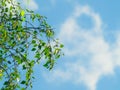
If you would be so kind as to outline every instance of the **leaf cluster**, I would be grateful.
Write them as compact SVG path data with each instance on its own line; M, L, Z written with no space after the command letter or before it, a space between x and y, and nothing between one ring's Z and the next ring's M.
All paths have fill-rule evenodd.
M45 62L43 66L50 70L52 69L56 61L62 54L61 50L63 47L63 45L59 43L57 39L54 38L54 31L52 27L46 22L46 17L39 15L41 14L36 14L32 11L27 9L22 9L19 2L14 2L14 0L0 0L0 79L4 81L3 85L1 88L1 90L24 90L32 88L32 81L34 78L33 71L34 73L33 67L34 69L35 64L39 64L41 60L45 60ZM37 22L37 24L39 25L35 26ZM23 73L25 75L22 75L22 71Z

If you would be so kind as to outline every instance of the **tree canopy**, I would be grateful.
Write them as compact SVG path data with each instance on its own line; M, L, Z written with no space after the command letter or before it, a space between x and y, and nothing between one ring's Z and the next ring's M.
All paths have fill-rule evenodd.
M54 38L54 31L52 27L46 22L46 17L42 16L39 14L35 14L34 11L27 9L23 9L20 4L16 1L12 0L0 0L0 78L3 83L1 90L24 90L32 88L32 80L35 78L33 74L34 71L33 68L36 65L34 64L39 64L41 60L44 60L45 62L43 66L50 70L53 68L54 64L58 58L62 55L61 49L63 48L63 45L59 43L57 39Z

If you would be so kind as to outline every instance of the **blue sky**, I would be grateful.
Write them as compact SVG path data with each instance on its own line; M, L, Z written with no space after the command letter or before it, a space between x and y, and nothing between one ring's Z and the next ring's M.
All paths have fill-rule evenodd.
M34 85L32 90L120 90L120 84L119 86L120 78L120 19L120 15L119 8L120 10L119 0L111 0L107 1L103 0L31 0L27 6L28 7L38 13L47 17L48 19L48 23L55 28L56 34L56 35L65 46L64 49L65 56L60 59L57 63L52 71L49 71L45 69L42 65L37 65L35 68L35 74L36 78L34 81ZM26 6L26 4L25 0L24 0L23 4L24 2Z

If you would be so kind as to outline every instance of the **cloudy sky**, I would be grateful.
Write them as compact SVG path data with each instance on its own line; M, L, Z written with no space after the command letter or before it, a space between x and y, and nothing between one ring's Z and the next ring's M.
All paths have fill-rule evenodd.
M63 51L64 51L65 56L64 56L60 59L58 61L53 70L51 71L46 70L44 67L37 65L35 68L35 74L36 78L34 81L34 85L32 90L120 90L120 35L120 11L119 13L120 7L120 1L118 0L63 0L31 0L28 5L28 3L24 0L23 1L24 5L26 5L27 3L27 7L42 15L46 16L48 19L48 23L55 28L56 35L65 46Z

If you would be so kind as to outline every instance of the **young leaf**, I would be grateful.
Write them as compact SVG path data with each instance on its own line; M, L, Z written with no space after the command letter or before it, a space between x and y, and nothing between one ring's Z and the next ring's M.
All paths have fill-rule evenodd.
M23 9L21 12L21 16L24 16L25 15L25 11Z

